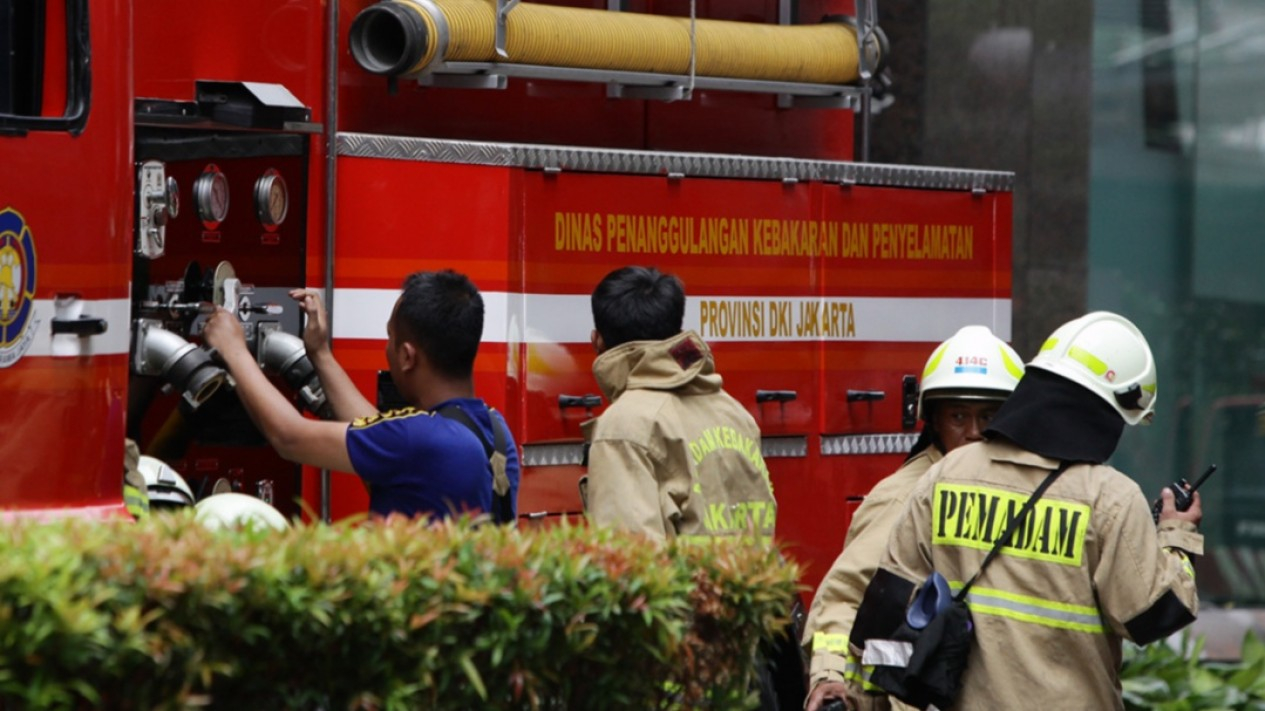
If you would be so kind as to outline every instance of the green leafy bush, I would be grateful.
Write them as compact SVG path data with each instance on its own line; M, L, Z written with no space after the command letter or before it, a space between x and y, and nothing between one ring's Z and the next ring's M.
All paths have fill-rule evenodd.
M1265 711L1265 644L1249 630L1244 639L1240 661L1235 663L1210 662L1200 660L1203 643L1202 637L1192 641L1188 633L1183 634L1177 648L1160 642L1143 647L1126 644L1122 676L1122 688L1126 708L1132 711L1197 711L1230 710Z
M282 534L253 530L210 532L184 516L157 517L143 524L65 521L48 524L6 522L0 546L0 708L431 708L435 709L742 708L754 704L749 685L755 648L785 624L799 571L773 550L736 541L713 544L660 546L605 531L566 526L521 531L461 521L432 527L404 519L356 526L300 526Z

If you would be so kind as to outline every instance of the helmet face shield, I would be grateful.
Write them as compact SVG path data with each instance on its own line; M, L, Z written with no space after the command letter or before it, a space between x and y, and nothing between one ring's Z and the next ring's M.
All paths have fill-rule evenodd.
M159 459L146 455L140 455L138 464L138 468L145 479L147 492L152 508L161 509L180 508L194 506L196 496L180 474Z
M1055 373L1089 390L1109 404L1129 424L1149 423L1153 416L1157 391L1157 377L1153 356L1145 337L1135 325L1126 318L1110 312L1093 312L1060 326L1046 341L1038 354L1028 365Z
M1022 360L1012 348L992 333L986 326L965 326L953 336L939 345L929 358L924 369L919 392L917 417L925 420L929 414L924 402L943 399L1004 401L1015 388L1024 372Z
M171 488L148 487L147 492L152 510L182 509L193 505L192 499L179 489Z

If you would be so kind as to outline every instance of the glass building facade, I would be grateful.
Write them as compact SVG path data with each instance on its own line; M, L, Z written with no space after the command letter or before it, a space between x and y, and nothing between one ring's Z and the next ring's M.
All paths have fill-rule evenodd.
M1154 348L1159 374L1159 405L1153 426L1128 428L1111 463L1137 480L1149 497L1176 479L1197 477L1212 462L1220 469L1202 488L1207 554L1196 564L1201 596L1207 607L1195 629L1208 635L1213 656L1236 654L1245 626L1265 633L1265 294L1265 55L1265 3L1258 0L930 0L878 0L880 23L891 39L891 99L874 121L870 157L885 162L1014 171L1013 345L1029 359L1052 329L1069 319L1098 308L1117 311L1137 322Z
M1127 436L1113 462L1152 491L1171 479L1194 476L1212 462L1220 468L1202 489L1207 553L1199 568L1201 593L1206 602L1265 606L1265 360L1265 92L1265 4L1251 0L1133 0L1096 3L1093 44L1093 89L1087 306L1128 313L1148 336L1160 367L1162 408L1154 426Z

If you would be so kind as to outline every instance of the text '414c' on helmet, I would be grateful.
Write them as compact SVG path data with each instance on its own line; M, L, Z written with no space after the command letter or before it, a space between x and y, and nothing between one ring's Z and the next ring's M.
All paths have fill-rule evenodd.
M1110 312L1101 311L1091 313L1060 326L1046 341L1029 366L1053 372L1086 388L1105 401L1129 424L1149 423L1153 415L1157 393L1157 380L1155 364L1149 345L1140 330L1126 318Z
M925 366L920 386L918 404L918 418L929 416L923 402L940 399L985 400L1004 401L1017 385L1024 372L1022 360L1013 349L984 326L973 325L962 328L933 351Z

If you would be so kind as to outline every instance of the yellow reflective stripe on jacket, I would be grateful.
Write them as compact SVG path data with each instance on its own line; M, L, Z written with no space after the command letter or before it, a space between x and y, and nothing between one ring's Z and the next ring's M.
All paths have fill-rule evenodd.
M123 492L123 498L126 510L135 518L140 519L149 513L150 506L147 494L136 487L124 483Z
M882 692L883 690L871 683L870 679L873 672L873 666L864 666L860 664L856 657L849 652L849 636L844 634L817 632L813 635L813 653L824 652L846 656L846 660L843 675L846 680L859 684L863 690L870 692Z
M1195 571L1188 556L1181 550L1169 548L1181 556L1183 570L1187 575L1192 580L1196 578Z
M1055 628L1099 634L1106 632L1097 607L1063 603L1001 590L973 586L967 596L968 606L973 614L987 614ZM964 583L952 581L951 586L954 590L960 590Z
M848 653L849 636L844 634L819 632L814 633L812 642L814 651L819 651L823 650L829 652L844 655Z
M844 675L845 680L859 684L862 690L871 693L886 693L884 689L872 683L871 678L874 671L874 665L861 665L854 656L850 655L845 666Z

